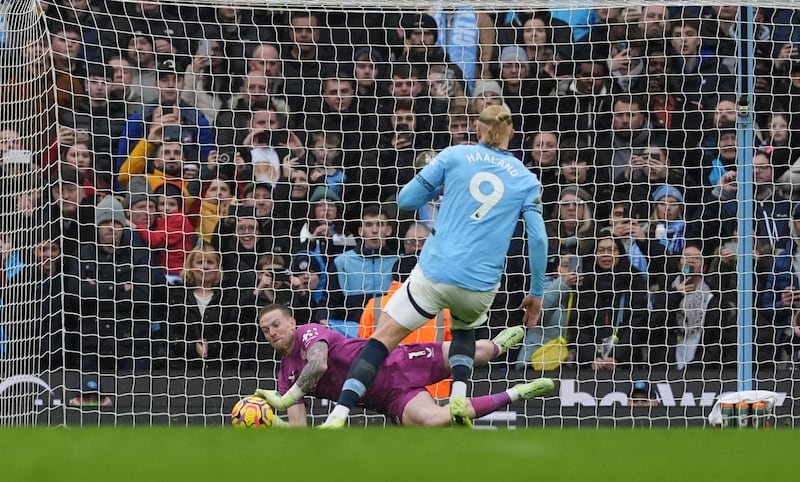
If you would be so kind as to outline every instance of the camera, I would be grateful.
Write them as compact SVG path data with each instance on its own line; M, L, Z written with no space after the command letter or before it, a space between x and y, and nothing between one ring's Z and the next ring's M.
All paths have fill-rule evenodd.
M285 129L280 129L276 130L267 130L260 134L256 135L254 140L259 143L265 144L271 146L276 146L285 145L288 143L289 135L289 131Z

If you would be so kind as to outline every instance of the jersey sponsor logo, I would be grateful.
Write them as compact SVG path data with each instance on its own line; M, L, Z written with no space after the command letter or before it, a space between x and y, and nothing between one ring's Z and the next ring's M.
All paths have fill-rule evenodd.
M297 371L296 370L292 370L288 377L287 376L288 381L294 383L296 379L297 373Z
M501 158L496 158L493 154L476 152L476 153L466 155L467 161L471 163L480 162L486 162L497 166L506 171L510 176L518 176L519 172L511 161Z

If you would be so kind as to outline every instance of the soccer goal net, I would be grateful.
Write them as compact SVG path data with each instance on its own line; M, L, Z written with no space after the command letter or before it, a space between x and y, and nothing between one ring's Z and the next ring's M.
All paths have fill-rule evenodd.
M714 403L731 391L764 390L779 422L794 423L800 318L800 262L797 257L800 189L800 13L787 1L754 6L707 2L693 6L648 2L620 7L613 2L380 2L320 1L8 0L0 8L0 268L0 424L226 424L235 401L259 388L274 388L300 373L279 370L286 344L259 327L258 310L273 303L290 307L298 325L319 322L348 338L369 337L383 305L409 274L434 227L443 194L413 213L397 209L396 195L436 154L449 146L478 143L474 119L488 105L504 105L512 114L514 130L508 150L540 179L549 246L542 316L518 346L474 371L471 393L482 396L543 375L558 380L555 392L484 417L479 426L706 426ZM479 339L523 323L519 304L531 286L522 220L508 249L504 275ZM449 313L442 313L410 341L449 341ZM329 401L308 397L309 422L316 425L329 412ZM368 411L353 418L353 424L389 424L383 416ZM447 380L428 388L435 398L447 400Z

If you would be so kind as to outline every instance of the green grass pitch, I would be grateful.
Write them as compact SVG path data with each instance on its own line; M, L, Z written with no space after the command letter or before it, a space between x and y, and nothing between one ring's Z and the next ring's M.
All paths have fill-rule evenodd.
M311 429L238 430L231 428L108 428L30 428L0 429L0 480L11 482L36 481L95 481L110 482L133 481L371 481L412 480L421 481L561 481L730 481L795 480L797 467L791 453L796 450L798 434L790 430L601 430L591 429L575 430L533 429L527 430L377 429L354 428L335 432L323 432Z

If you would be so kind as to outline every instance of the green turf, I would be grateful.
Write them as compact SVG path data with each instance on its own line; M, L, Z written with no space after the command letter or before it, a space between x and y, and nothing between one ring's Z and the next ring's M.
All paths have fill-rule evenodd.
M792 480L796 471L792 454L799 436L792 430L549 430L516 430L388 429L351 429L335 432L291 429L258 431L215 428L125 428L39 429L0 429L0 480L11 482L77 480L110 482L133 481L221 481L254 480L261 482L284 481L472 481L538 480L597 481L687 481Z

